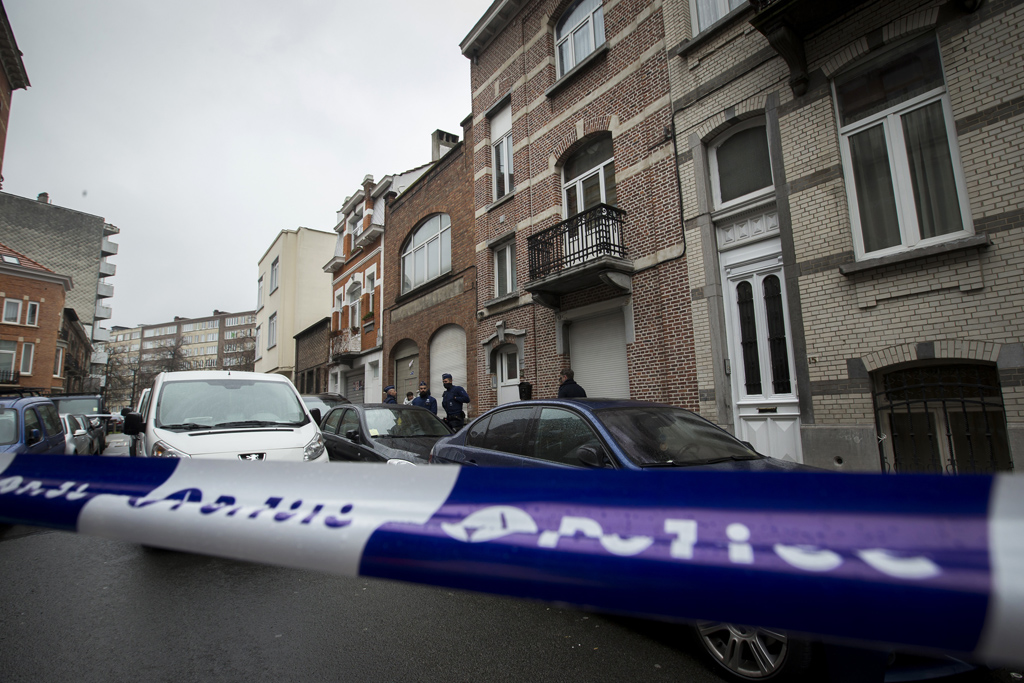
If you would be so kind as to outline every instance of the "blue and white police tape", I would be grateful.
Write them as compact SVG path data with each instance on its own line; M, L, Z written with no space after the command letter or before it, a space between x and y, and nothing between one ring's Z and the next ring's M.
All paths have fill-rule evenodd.
M225 557L342 574L379 577L562 602L620 613L752 624L842 640L964 654L986 663L1024 665L1024 480L1013 476L965 477L678 471L651 473L438 467L391 467L352 463L313 468L307 464L0 455L0 521L72 530L91 535Z

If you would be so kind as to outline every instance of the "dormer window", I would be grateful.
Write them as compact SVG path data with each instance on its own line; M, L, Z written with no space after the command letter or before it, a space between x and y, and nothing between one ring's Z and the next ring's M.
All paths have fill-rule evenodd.
M570 7L557 24L555 33L558 70L559 79L594 51L605 39L603 13L601 0L581 0Z

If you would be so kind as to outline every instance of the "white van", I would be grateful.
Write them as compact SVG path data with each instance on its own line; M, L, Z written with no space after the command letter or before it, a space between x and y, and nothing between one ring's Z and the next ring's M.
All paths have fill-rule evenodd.
M160 373L152 386L147 414L131 413L125 416L124 434L140 434L139 456L147 457L206 458L266 461L328 462L317 418L306 407L289 379L280 375L233 371L184 371Z

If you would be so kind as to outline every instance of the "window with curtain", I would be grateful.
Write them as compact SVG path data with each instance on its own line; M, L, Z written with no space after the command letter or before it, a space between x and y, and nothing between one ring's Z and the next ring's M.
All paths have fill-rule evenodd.
M601 0L581 0L569 8L562 16L557 24L555 33L558 74L560 78L594 51L605 40L603 12Z
M881 256L964 236L971 231L969 210L959 158L955 128L944 80L941 59L935 36L929 35L903 44L837 77L834 82L845 176L857 258Z
M692 20L693 34L696 35L708 28L731 11L744 4L747 0L691 0L691 9L696 20Z
M425 283L451 271L451 222L448 214L435 214L424 221L413 233L402 252L402 290L403 294Z
M511 106L507 105L497 112L490 120L490 128L492 147L493 177L493 196L495 201L506 195L514 189L514 183L511 126Z

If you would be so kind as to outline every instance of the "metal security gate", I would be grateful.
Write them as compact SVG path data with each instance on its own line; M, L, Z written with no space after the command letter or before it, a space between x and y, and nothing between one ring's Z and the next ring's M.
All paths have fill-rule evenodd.
M881 376L881 389L873 394L883 471L967 474L1012 470L1005 415L997 371L994 366L979 364L949 364L924 366L894 371Z

